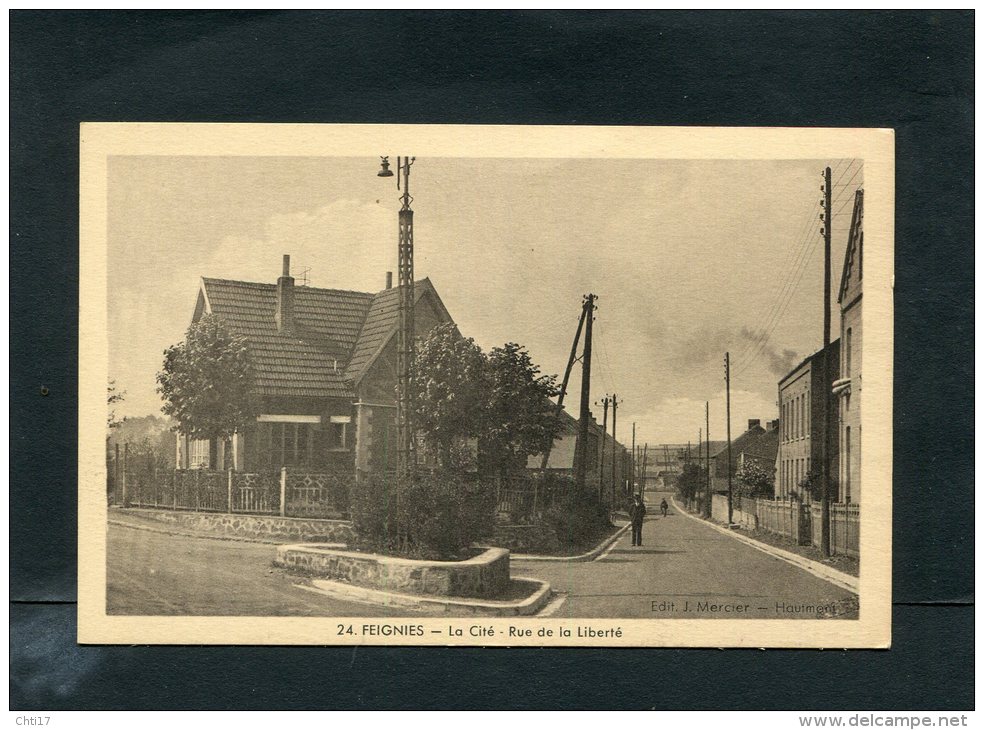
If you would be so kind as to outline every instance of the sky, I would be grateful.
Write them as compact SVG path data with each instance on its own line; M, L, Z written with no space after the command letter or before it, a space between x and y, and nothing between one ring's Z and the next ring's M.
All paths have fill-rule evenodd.
M585 293L596 293L591 387L592 403L613 392L618 395L618 439L626 444L635 421L637 443L695 442L704 423L704 402L710 402L712 440L725 436L724 353L732 353L732 436L742 433L749 419L775 419L778 379L822 345L823 246L819 218L823 167L833 169L832 339L839 335L836 297L855 190L863 184L862 160L693 160L420 158L412 167L416 279L430 278L461 331L486 349L511 341L525 346L544 373L563 375ZM108 203L110 376L127 395L117 415L142 416L161 410L154 382L166 347L182 340L190 322L201 276L276 283L283 254L290 254L294 279L315 286L366 291L383 289L386 271L396 271L398 193L394 178L377 178L378 158L319 157L116 157L109 158ZM580 390L580 365L573 369L566 404L575 417Z

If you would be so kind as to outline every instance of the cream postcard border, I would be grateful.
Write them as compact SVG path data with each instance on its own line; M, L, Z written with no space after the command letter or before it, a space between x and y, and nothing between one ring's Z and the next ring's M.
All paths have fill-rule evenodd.
M80 226L78 608L78 642L124 644L338 644L531 646L597 646L887 648L891 640L891 576L894 211L894 131L883 129L515 126L84 123L80 129ZM105 393L108 371L107 295L107 158L112 155L203 156L378 156L381 150L409 150L421 157L692 159L815 159L856 158L864 160L866 237L863 368L871 375L865 382L864 429L860 540L860 619L851 620L622 619L458 619L413 617L412 621L431 628L463 627L465 637L339 637L336 617L150 617L106 616ZM470 638L466 627L480 625L504 629L509 625L554 628L553 638L510 639L500 630L492 638ZM559 627L621 628L621 637L600 639L555 638ZM407 623L403 618L366 620L372 623Z

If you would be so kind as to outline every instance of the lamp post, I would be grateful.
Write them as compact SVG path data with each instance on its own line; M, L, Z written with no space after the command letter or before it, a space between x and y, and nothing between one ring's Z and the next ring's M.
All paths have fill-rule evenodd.
M397 189L402 187L401 206L398 218L399 223L398 246L398 279L399 315L397 373L397 431L398 451L397 472L400 477L412 478L415 462L415 446L412 413L411 372L414 355L414 304L413 239L413 212L411 208L412 198L409 192L410 169L415 161L414 157L397 156ZM391 177L395 174L390 168L389 157L382 157L378 177Z

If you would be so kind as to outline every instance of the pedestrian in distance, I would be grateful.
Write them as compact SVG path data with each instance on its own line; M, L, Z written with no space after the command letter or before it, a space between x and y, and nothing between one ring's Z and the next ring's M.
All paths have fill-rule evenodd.
M633 502L629 512L632 528L632 546L642 546L642 529L644 520L646 513L646 507L642 500L641 495L635 493Z
M661 512L664 519L668 513L668 504L665 498L663 498L660 505Z

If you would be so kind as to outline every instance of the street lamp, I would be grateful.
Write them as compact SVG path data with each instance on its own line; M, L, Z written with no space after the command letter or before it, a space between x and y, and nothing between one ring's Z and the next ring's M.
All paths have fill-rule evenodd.
M411 370L414 357L414 304L413 239L413 212L411 208L412 198L409 193L409 181L410 169L415 161L414 157L398 156L396 168L397 188L401 189L401 177L403 182L399 215L398 256L398 278L399 314L397 378L397 429L398 455L397 472L400 477L412 478L415 462L415 448L412 418ZM390 168L389 158L385 156L381 158L381 170L376 174L380 177L393 177L394 173Z

